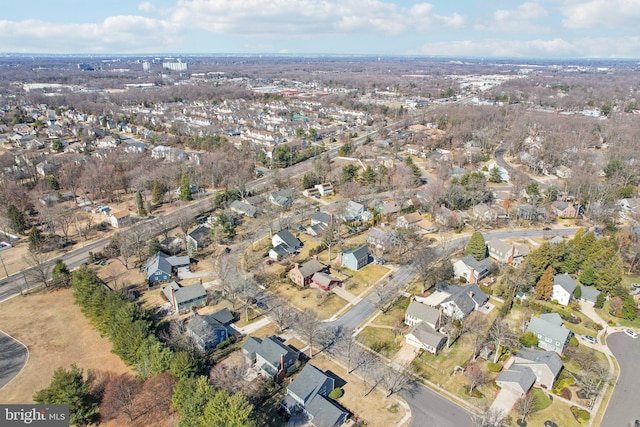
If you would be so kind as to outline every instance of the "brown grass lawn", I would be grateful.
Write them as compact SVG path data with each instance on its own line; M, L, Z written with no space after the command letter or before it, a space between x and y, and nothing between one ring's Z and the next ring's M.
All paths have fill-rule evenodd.
M409 304L409 298L401 298L397 301L396 301L390 310L383 314L380 314L373 322L374 325L383 325L387 326L398 327L403 324L406 310Z
M582 425L574 419L569 406L558 400L554 400L550 406L543 410L534 413L527 418L527 422L529 426L542 426L547 419L553 421L558 425L564 427L578 427ZM516 421L520 416L515 411L511 411L512 421L513 419L512 425L513 427L517 426Z
M55 370L59 367L67 367L73 363L86 370L92 369L117 373L131 372L118 357L110 352L112 346L107 339L100 336L73 302L72 290L67 289L53 292L41 292L23 297L16 297L1 304L0 312L0 323L2 330L25 344L29 350L29 359L24 369L15 379L0 390L0 403L24 403L31 402L34 393L48 385Z
M350 276L351 276L345 283L347 290L355 295L359 295L372 284L381 278L390 271L389 268L375 264L370 264L357 271L353 271L346 269L341 269L340 271Z
M344 394L337 402L358 417L365 420L368 427L386 427L396 425L405 415L404 410L392 396L387 398L380 392L374 390L367 396L363 398L363 381L359 378L351 374L347 374L345 369L322 356L318 356L310 361L311 364L325 371L331 371L347 383L343 386Z
M328 319L348 304L346 301L333 293L314 288L300 288L290 282L288 283L280 283L272 286L270 290L278 294L283 300L288 302L301 310L309 308L314 310L321 319Z
M396 334L392 328L388 327L367 326L358 334L357 339L366 346L379 353L380 353L389 358L393 358L396 353L400 350L402 344L403 334Z

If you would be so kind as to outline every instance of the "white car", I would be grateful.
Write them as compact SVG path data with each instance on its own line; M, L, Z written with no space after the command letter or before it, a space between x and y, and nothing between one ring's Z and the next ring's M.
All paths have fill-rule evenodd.
M638 338L638 333L637 333L634 331L627 329L626 328L623 332L630 337L636 339Z

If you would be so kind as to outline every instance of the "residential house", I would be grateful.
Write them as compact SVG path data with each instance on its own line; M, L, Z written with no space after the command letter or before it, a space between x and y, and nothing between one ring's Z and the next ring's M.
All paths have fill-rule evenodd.
M571 178L572 172L572 171L569 167L562 165L557 167L555 173L558 177L563 179L567 179Z
M563 274L559 274L554 276L553 281L554 281L552 293L551 300L556 300L560 305L567 306L569 302L573 296L575 290L578 284L572 277L565 273Z
M145 152L147 148L145 144L143 142L137 141L131 141L127 143L128 144L124 147L124 151L128 153L141 153Z
M209 315L201 315L197 314L187 322L186 329L187 334L192 338L194 343L198 349L202 352L215 349L217 345L228 339L236 334L236 330L229 326L233 319L233 314L226 308Z
M485 203L479 203L481 204L474 205L472 209L473 218L476 220L487 223L492 223L497 221L499 213L497 210Z
M317 427L337 427L343 424L350 414L331 400L328 396L335 387L335 380L330 376L311 364L307 364L301 371L296 378L287 388L287 393L281 404L282 406L289 414L293 414L301 412L308 417L311 424Z
M574 218L578 215L578 211L573 205L561 200L557 200L552 202L551 206L553 211L557 217L562 218Z
M170 256L162 252L158 252L146 261L147 281L150 286L170 280L173 275L178 268L188 268L190 264L190 258L187 256Z
M546 212L544 207L536 207L532 205L528 204L521 204L516 206L516 218L523 220L536 221L544 219L546 216Z
M366 244L359 247L355 248L344 249L343 251L338 253L338 261L341 266L357 271L370 263L369 249Z
M272 237L272 244L273 248L269 250L269 257L276 260L292 255L298 252L302 246L302 242L287 230L281 230Z
M320 196L328 196L334 194L334 189L332 184L330 183L324 183L320 184L314 186L318 191Z
M309 285L312 281L312 277L317 273L324 270L325 267L316 260L310 260L301 265L296 263L293 268L289 271L288 276L294 283L301 287L305 287Z
M442 206L436 210L435 215L435 222L443 226L451 228L459 226L461 222L460 218L457 212L451 210L443 206Z
M127 210L122 210L112 213L108 218L110 225L115 228L119 228L125 226L130 220L130 214Z
M346 205L342 214L342 219L347 222L366 221L372 218L373 216L362 204L352 201L348 201Z
M637 218L640 214L640 198L624 198L619 200L616 204L620 209L619 215L622 219L626 220L633 219Z
M487 165L487 170L485 173L485 175L489 176L494 168L497 168L500 174L501 181L503 182L507 182L511 179L510 178L508 171L503 167L499 165L495 162L495 161L488 164Z
M246 341L242 348L243 352L250 363L259 370L261 374L278 382L284 379L285 374L295 371L295 363L298 358L298 352L286 345L276 336L272 336L262 339L250 336Z
M532 370L529 367L525 366L514 365L507 370L502 371L496 380L496 384L502 388L501 393L505 391L509 392L513 396L517 398L524 398L536 381L536 376Z
M195 256L198 251L199 250L211 244L211 229L207 224L202 224L197 227L188 234L186 238L186 245L189 256Z
M502 263L517 266L522 262L523 258L529 254L529 250L527 246L523 244L510 244L496 238L493 238L487 242L488 253L490 257Z
M489 299L487 295L475 284L464 286L449 284L445 282L440 282L436 285L438 291L449 295L439 305L442 309L444 314L460 319L464 319L472 312L485 305Z
M385 215L392 215L396 214L401 211L401 206L399 205L394 201L384 201L378 208L381 213Z
M494 270L495 266L491 260L488 257L481 261L477 261L472 255L467 255L454 263L454 277L457 278L464 277L468 283L473 284L480 282L483 279L491 274Z
M563 368L563 363L559 355L553 351L545 351L526 348L522 348L514 357L513 366L525 366L531 369L536 377L536 384L547 389L551 389L555 381Z
M543 314L538 317L532 317L526 329L527 332L533 332L538 338L538 346L544 350L553 351L561 355L564 349L573 335L572 332L562 326L563 322L560 316L556 313Z
M316 198L321 198L319 190L315 187L310 187L312 188L304 189L302 192L303 196L307 197Z
M310 226L305 229L307 233L313 236L320 236L323 232L329 228L332 222L332 217L329 213L323 212L314 212L311 218L311 222Z
M415 229L424 232L432 232L437 231L437 227L433 226L435 225L421 216L418 212L414 212L403 216L399 216L396 221L396 228Z
M410 302L405 315L405 324L412 327L410 331L405 336L407 343L413 346L429 352L436 355L445 344L447 339L445 335L438 332L441 314L439 310L414 300Z
M593 304L595 304L600 293L600 291L594 288L580 284L578 284L581 290L580 296L580 300L586 302Z
M255 218L258 213L258 209L250 204L243 201L235 200L229 206L232 211L237 213L241 215L244 215L250 218Z
M207 305L207 294L202 284L198 283L187 286L183 286L177 282L174 281L162 289L163 294L171 304L173 309L174 313L183 313L188 311L193 307L199 307Z
M375 247L383 252L387 252L391 250L395 245L397 241L397 232L394 230L384 230L378 227L374 227L369 230L367 237L367 243L371 246Z
M296 190L292 188L287 189L283 189L275 192L270 193L267 197L268 201L282 208L288 207L292 204L296 194Z
M329 291L335 287L343 285L341 280L329 274L321 272L317 272L312 276L310 285L324 290Z

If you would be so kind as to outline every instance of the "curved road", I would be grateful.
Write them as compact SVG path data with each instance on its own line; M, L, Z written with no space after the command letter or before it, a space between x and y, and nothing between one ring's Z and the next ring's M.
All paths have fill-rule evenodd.
M640 380L640 372L637 367L637 361L640 354L640 339L634 339L620 332L608 336L606 340L608 346L616 358L620 368L620 374L612 396L600 426L603 427L631 427L636 419L640 420L640 405L638 405L638 396Z
M1 331L0 332L0 388L1 388L13 379L22 369L27 362L28 358L28 350L23 344Z

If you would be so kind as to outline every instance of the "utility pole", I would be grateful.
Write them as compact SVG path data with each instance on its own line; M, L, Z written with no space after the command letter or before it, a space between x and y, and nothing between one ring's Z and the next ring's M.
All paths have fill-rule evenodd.
M0 261L2 264L5 274L6 278L7 277L9 276L4 262L2 257L0 255Z

